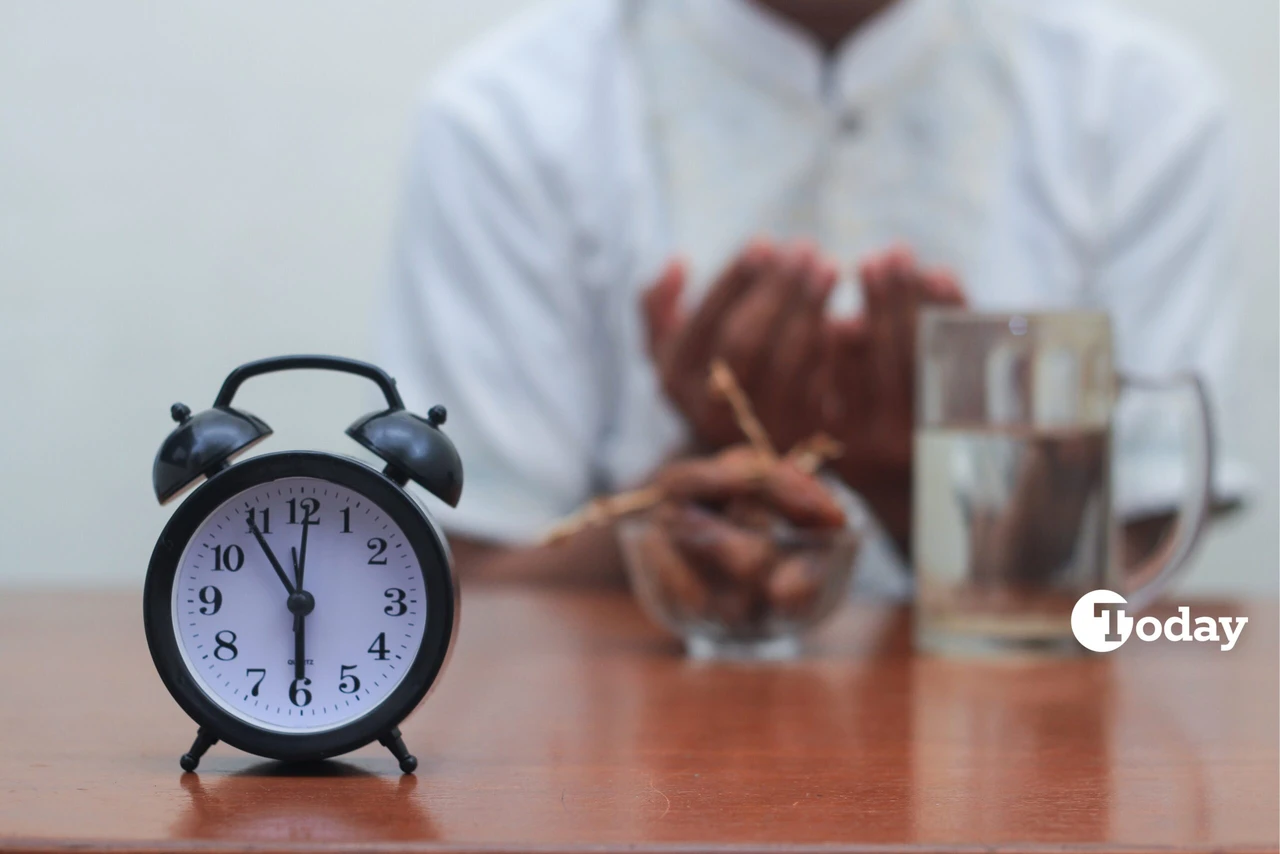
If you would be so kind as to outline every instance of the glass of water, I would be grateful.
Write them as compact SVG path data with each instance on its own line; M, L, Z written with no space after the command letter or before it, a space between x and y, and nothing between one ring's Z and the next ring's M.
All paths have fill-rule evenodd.
M947 654L985 654L1083 651L1072 635L1070 617L1077 598L1102 587L1124 594L1135 612L1151 600L1186 561L1202 529L1207 510L1212 470L1212 435L1208 402L1201 382L1192 375L1150 381L1116 375L1110 322L1104 313L975 314L957 310L932 310L922 314L919 339L913 506L913 554L917 582L916 639L919 649ZM1132 386L1168 396L1188 393L1195 404L1187 421L1194 439L1178 520L1153 556L1134 568L1120 567L1119 525L1112 506L1112 419L1119 392Z

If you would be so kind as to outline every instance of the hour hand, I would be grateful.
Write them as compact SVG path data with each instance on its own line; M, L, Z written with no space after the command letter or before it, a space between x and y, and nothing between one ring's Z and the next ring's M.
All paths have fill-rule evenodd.
M252 518L249 518L249 527L277 575L284 585L287 592L291 595L296 591L281 565L271 550L268 544Z

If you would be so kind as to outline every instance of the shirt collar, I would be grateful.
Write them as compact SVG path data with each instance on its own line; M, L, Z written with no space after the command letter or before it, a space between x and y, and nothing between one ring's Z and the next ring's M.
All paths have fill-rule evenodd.
M838 102L855 105L887 86L925 58L943 31L943 0L896 0L843 41L829 60L816 40L794 24L751 0L700 0L687 5L694 25L705 42L755 82L806 99L825 101L833 96Z

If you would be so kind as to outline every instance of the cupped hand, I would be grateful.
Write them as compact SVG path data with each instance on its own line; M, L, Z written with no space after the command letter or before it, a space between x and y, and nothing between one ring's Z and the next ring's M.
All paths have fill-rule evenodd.
M689 314L680 306L688 275L680 260L670 261L654 285L644 294L643 307L651 353L665 395L685 418L702 446L715 450L742 440L742 434L727 403L707 386L711 361L723 358L746 393L775 445L783 451L815 432L821 418L820 370L824 344L822 333L825 305L838 276L835 265L821 257L813 243L802 241L783 246L757 238L726 266L697 308Z

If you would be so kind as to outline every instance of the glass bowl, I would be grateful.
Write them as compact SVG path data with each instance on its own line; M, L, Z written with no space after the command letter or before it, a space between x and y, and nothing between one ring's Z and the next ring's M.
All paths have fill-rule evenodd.
M798 657L803 649L802 636L829 616L846 597L861 537L849 528L819 531L798 529L775 520L744 525L695 505L667 505L619 520L617 531L632 590L648 616L683 640L689 657L699 659L721 658L774 660Z

